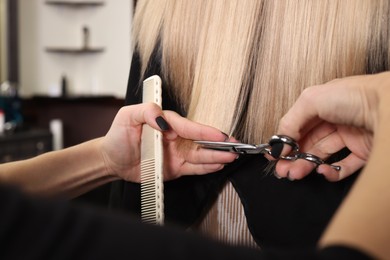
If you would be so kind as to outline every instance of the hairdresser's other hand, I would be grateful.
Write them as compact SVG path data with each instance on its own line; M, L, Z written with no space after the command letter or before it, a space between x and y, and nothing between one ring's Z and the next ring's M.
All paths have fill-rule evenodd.
M371 150L373 134L380 119L380 111L389 93L390 81L390 72L379 74L349 77L332 81L325 84L307 88L288 112L282 119L277 133L287 135L298 141L300 145L300 151L314 154L324 160L346 146L352 153L344 159L332 164L342 166L339 172L325 164L318 166L317 172L324 175L329 181L337 181L345 178L365 165ZM284 160L278 160L275 170L278 176L293 179L301 179L311 172L315 168L314 164L304 160L298 160L291 162ZM281 155L285 155L288 150L286 146Z
M163 111L154 103L126 106L120 109L115 118L110 129L106 135L102 140L101 147L101 152L105 162L107 173L117 176L128 181L140 182L140 150L142 126L145 123L158 130L163 131L164 153L164 179L168 180L189 174L204 174L217 171L223 168L225 164L235 160L235 155L233 154L205 149L199 149L194 145L180 145L188 139L193 140L201 140L224 141L226 138L225 134L215 128L199 124L191 121L183 117L172 111Z

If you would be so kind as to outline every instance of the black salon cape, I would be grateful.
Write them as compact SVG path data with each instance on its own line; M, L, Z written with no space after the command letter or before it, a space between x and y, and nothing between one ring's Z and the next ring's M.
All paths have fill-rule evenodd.
M209 259L259 259L346 259L345 255L353 259L369 259L363 255L345 248L330 248L317 255L314 251L272 251L268 252L239 247L230 247L184 231L175 229L142 224L130 215L118 212L109 214L106 210L76 206L63 201L45 200L27 197L15 188L0 185L0 259L5 260L63 260L91 259L95 260L138 259L186 259L190 260Z
M338 182L329 182L320 175L313 172L301 181L290 181L286 179L278 179L271 174L266 174L265 169L268 161L261 155L243 156L220 171L215 173L202 176L186 176L174 181L165 182L164 191L165 216L167 225L173 225L187 228L197 222L215 199L226 181L230 180L238 193L244 208L249 228L256 242L262 249L273 248L313 248L317 243L324 229L342 200L348 192L358 173ZM140 184L120 181L112 184L110 203L113 208L122 208L140 216ZM135 52L132 61L125 104L133 104L140 103L142 99L140 72L140 60L137 52ZM172 110L184 115L179 106L169 94L167 83L163 80L163 109ZM154 53L152 61L148 66L144 79L155 74L160 75L160 60Z

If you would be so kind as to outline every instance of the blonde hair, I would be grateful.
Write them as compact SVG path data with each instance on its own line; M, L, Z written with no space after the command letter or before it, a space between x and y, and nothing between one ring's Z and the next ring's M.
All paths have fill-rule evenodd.
M136 47L140 54L143 74L153 54L161 55L162 76L169 86L170 94L175 97L187 112L187 117L193 120L217 127L223 131L231 134L245 142L258 143L266 141L275 132L279 120L296 99L303 89L309 86L323 83L336 78L359 74L378 72L388 68L389 56L389 38L388 31L389 3L384 0L325 0L321 1L303 0L211 0L150 0L141 0L137 2L134 31Z

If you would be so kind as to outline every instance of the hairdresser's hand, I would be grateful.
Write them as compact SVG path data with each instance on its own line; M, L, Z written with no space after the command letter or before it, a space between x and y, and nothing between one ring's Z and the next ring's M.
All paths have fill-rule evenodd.
M326 84L310 87L304 91L293 106L282 119L279 126L278 134L288 135L300 143L300 151L314 154L324 160L346 146L352 152L349 156L333 165L342 166L339 172L325 164L318 166L317 172L324 175L329 181L338 181L350 175L365 165L372 147L373 134L378 124L381 120L380 114L381 108L386 108L383 104L389 102L390 73L380 73L382 74L349 77L332 81ZM284 160L278 160L276 167L276 174L281 177L287 177L291 179L301 179L311 172L315 168L314 164L304 160L298 160L291 162ZM289 149L286 145L281 155L286 155Z
M172 111L162 111L157 105L151 104L142 104L123 107L117 114L107 135L102 139L101 152L105 162L107 173L116 175L125 180L139 182L140 180L140 149L142 126L145 122L152 127L163 132L164 148L164 179L168 180L189 174L204 174L217 171L223 168L225 164L234 160L236 155L228 153L215 151L206 149L198 149L190 141L188 145L183 145L186 139L195 140L203 140L224 141L226 137L223 133L215 128L195 123L183 117Z

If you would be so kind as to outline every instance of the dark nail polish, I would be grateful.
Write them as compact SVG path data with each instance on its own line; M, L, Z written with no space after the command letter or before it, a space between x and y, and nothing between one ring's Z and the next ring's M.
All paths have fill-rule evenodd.
M271 147L271 153L270 151L271 156L275 158L275 159L279 158L282 152L284 144L282 143L274 143Z
M166 131L170 129L170 127L168 123L166 121L162 116L160 116L155 119L156 121L156 122L162 131Z
M229 139L229 135L225 134L227 133L221 132L225 137L224 141L227 141Z

